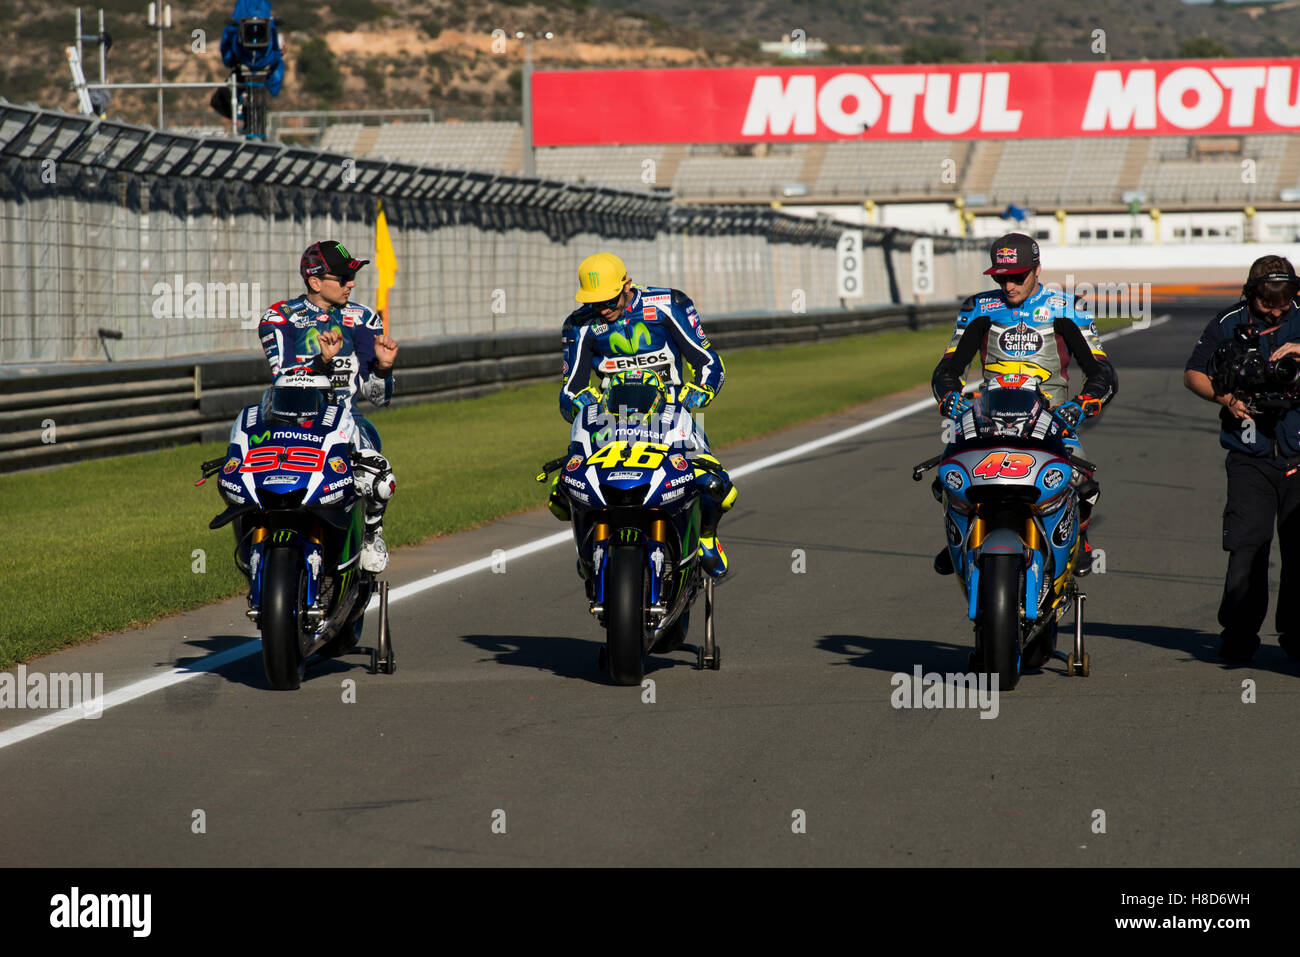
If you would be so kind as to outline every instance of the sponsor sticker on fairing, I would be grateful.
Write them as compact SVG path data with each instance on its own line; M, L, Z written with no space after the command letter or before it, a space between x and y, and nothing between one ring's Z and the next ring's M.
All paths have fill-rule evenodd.
M228 459L223 468L223 473L230 474L237 470L241 461L239 457L232 457Z
M681 470L685 470L688 468L688 464L684 456L677 454L670 455L670 462L674 468Z
M566 471L572 472L581 467L583 460L582 456L575 455L570 458L565 467Z
M1064 480L1064 473L1061 469L1053 468L1046 471L1043 478L1044 485L1048 490L1055 489Z
M347 465L343 458L335 456L330 458L328 463L332 470L340 474L347 471Z
M606 481L632 480L641 479L644 474L642 471L622 471L620 472L612 472L607 475Z

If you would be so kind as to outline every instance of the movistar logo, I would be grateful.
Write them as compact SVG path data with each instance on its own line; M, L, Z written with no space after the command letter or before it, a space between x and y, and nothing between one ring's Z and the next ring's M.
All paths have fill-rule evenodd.
M633 333L631 341L621 333L617 332L610 333L609 342L614 351L626 355L633 355L640 351L643 340L646 347L651 346L652 336L650 331L643 322L637 322L633 329Z
M264 442L269 438L270 434L269 430L259 436L250 434L250 442L255 445Z
M322 351L319 344L320 328L313 326L307 330L305 337L305 342L308 349L311 354L318 354ZM341 328L335 324L324 331L333 332L341 332Z

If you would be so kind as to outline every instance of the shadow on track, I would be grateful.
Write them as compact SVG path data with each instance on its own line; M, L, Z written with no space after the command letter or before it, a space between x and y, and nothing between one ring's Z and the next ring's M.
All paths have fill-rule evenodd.
M1300 671L1300 663L1289 661L1273 636L1265 637L1252 662L1243 665L1225 662L1219 656L1220 633L1172 627L1110 623L1087 621L1086 632L1089 637L1100 636L1135 641L1184 653L1198 661L1217 666L1223 670L1260 669L1293 675Z
M250 642L255 645L259 639L249 636L214 635L201 639L188 639L185 644L205 650L191 657L178 658L172 666L181 670L214 674L230 682L261 690L270 690L265 674L261 654L258 650L214 668L204 666L212 656ZM324 659L317 656L309 659L303 684L307 685L314 680L328 676L358 671L368 672L369 656L355 651L338 659Z
M960 646L955 644L899 638L892 639L854 635L833 634L821 636L816 645L820 650L839 655L848 660L833 663L873 669L890 673L911 672L918 663L925 672L963 672L967 670L968 656L974 645Z
M568 636L474 635L461 635L459 639L495 656L495 663L551 672L560 677L579 679L596 684L611 684L607 674L598 668L598 656L604 640L579 639ZM694 667L693 655L684 646L671 656L654 654L646 659L645 675L649 676L658 671L681 666Z

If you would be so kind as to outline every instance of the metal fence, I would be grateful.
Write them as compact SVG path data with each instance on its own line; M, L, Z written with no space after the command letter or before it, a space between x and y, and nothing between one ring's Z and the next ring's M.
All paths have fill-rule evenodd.
M573 305L576 263L587 254L606 248L624 257L634 281L686 289L706 316L837 308L835 247L843 227L824 219L808 220L764 208L673 206L665 192L641 193L473 171L427 167L235 139L181 135L75 115L0 103L0 363L152 359L238 352L255 345L255 322L270 304L303 291L296 268L301 250L317 239L339 239L359 258L373 258L377 205L382 201L400 268L391 299L391 333L399 339L557 328ZM912 235L867 227L866 298L852 305L898 301L897 288L911 288L906 252ZM941 237L935 239L935 299L955 297L980 254L970 242ZM373 305L376 276L373 266L361 271L353 300Z

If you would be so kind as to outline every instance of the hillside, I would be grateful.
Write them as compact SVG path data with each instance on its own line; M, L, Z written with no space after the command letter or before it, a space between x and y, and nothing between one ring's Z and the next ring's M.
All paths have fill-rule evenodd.
M323 6L304 0L279 0L273 5L286 39L287 78L273 109L432 108L438 118L515 119L519 115L522 44L511 39L502 53L493 49L492 29L555 32L554 40L534 42L534 62L539 68L761 65L781 61L759 52L758 43L797 30L834 43L819 63L1094 59L1095 30L1105 30L1106 56L1112 59L1165 58L1181 54L1254 56L1295 54L1300 47L1300 3L1192 6L1176 0L1099 0L1086 4L1047 4L1007 0L993 10L971 0L913 0L902 5L883 0L659 0L549 0L517 3L489 0L469 10L449 0L334 0ZM0 14L18 40L0 54L0 94L12 101L76 110L64 48L73 41L75 7L53 8L40 0L0 0ZM223 80L218 47L222 27L234 6L232 1L199 0L173 9L173 29L164 34L164 74L171 80ZM143 0L103 0L111 38L109 81L145 81L157 76L156 38L146 24ZM204 91L167 93L168 124L216 124ZM134 122L152 123L157 114L153 92L116 91L108 115ZM87 77L99 76L94 44L86 46ZM87 32L95 32L95 8L82 8Z

